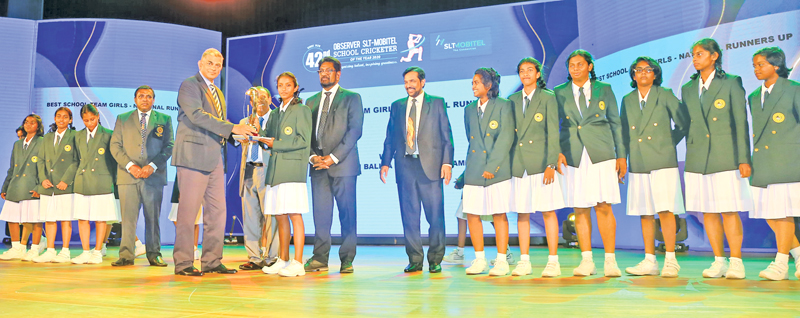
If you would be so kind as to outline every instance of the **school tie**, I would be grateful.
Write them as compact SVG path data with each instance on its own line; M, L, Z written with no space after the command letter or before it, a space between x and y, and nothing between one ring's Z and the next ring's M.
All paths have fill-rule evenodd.
M144 158L145 141L147 126L146 121L147 113L141 113L140 122L140 132L141 138L140 157Z
M643 110L644 106L645 108L646 101L642 100L640 102L640 110Z
M766 91L768 92L765 92L763 101L761 105L762 110L764 107L764 105L768 99L770 95L770 92Z
M250 155L251 153L250 160L252 162L256 162L258 159L258 151L259 151L258 147L258 143L252 142L250 148ZM263 117L259 116L259 131L263 125L263 121L264 121Z
M706 94L707 90L707 88L703 87L702 90L702 92L700 96L702 99L702 95L703 96Z
M477 113L479 117L479 119L482 119L483 115L483 111L481 107L479 106L478 105L477 112Z
M209 88L211 92L214 99L214 105L217 115L218 118L222 118L222 113L221 102L216 89L215 85L213 83L209 83Z
M584 89L585 88L581 87L579 89L579 107L585 107L588 111L588 106L586 102L586 97L584 93Z
M523 106L522 110L523 114L523 118L527 109L530 103L530 97L526 97Z
M410 108L409 114L406 127L407 131L406 136L406 150L407 154L414 154L416 151L416 124L415 126L417 113L416 106L416 99L412 99L412 104Z
M322 134L322 131L324 131L325 126L329 110L330 104L330 96L333 92L325 92L325 98L323 104L322 112L320 116L317 134L317 138L319 139Z
M23 148L23 150L27 150L28 146L29 145L24 143Z
M60 142L62 138L61 136L57 136L56 145L56 146L60 145Z

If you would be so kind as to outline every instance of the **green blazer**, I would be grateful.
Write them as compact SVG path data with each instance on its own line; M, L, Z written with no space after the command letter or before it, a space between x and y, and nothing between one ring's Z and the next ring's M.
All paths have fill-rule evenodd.
M754 151L752 157L753 166L750 185L758 187L766 187L771 184L800 182L800 170L794 160L800 158L800 100L800 83L780 77L772 89L770 95L765 101L762 110L761 97L761 85L749 95L750 109L753 121L753 131Z
M654 170L678 167L676 146L685 135L689 126L689 114L670 89L653 85L650 90L644 108L640 109L638 88L634 90L622 99L621 116L623 139L625 143L629 162L629 172L634 173L648 173ZM673 130L671 122L676 123Z
M560 137L561 151L565 157L569 166L579 167L584 146L593 163L596 163L617 158L625 158L626 152L622 136L622 128L616 98L609 84L592 79L589 109L583 108L579 111L578 107L574 100L571 80L554 88L559 110L560 125Z
M478 100L474 101L465 108L465 129L469 144L467 156L464 181L466 185L487 186L511 179L511 167L510 152L514 139L514 121L513 110L514 104L508 100L499 97L494 99L490 99L487 103L482 119L477 116ZM482 175L484 171L492 172L496 176L492 179L485 179Z
M269 159L269 165L267 170L266 185L275 186L284 183L306 183L308 174L308 155L311 151L312 123L310 108L300 103L288 106L282 115L279 108L275 109L268 120L266 131L272 131L274 139L272 150ZM262 136L269 134L262 131Z
M699 77L684 84L681 89L682 101L688 110L690 118L690 123L686 146L685 172L709 174L725 171L737 170L740 164L750 164L750 146L746 108L745 92L742 86L741 77L734 75L726 74L722 77L713 79L708 90L701 99L699 95Z
M34 198L30 192L34 190L38 191L38 186L39 182L38 175L39 150L43 138L34 136L26 150L23 149L24 145L24 140L19 140L15 142L12 149L11 162L2 189L2 193L6 193L6 200L14 202L19 202L25 200L33 200L39 198Z
M55 136L55 132L47 133L43 138L42 144L39 148L38 170L40 183L38 189L40 194L49 195L69 194L73 192L73 187L79 159L75 145L75 141L76 131L68 128L64 133L62 140L58 146L54 146ZM46 189L40 185L45 180L50 180L53 185L50 189ZM68 185L65 190L59 190L55 186L62 181Z
M88 143L86 141L88 132L86 128L77 132L75 139L79 157L79 163L75 179L74 188L74 192L83 195L97 195L114 193L114 188L116 168L116 163L109 150L109 146L113 131L102 126L98 125L95 135Z
M514 105L513 109L516 127L514 143L512 149L512 176L517 177L522 177L526 171L530 175L539 174L544 172L548 164L556 165L560 151L558 105L555 97L551 90L537 88L534 93L525 112L523 114L523 95L522 91L517 92L508 97Z

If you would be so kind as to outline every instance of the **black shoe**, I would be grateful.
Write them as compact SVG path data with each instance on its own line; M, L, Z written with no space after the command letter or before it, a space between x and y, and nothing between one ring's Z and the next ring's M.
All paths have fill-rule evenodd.
M340 268L340 273L353 273L354 271L353 265L352 262L343 262Z
M328 265L312 259L309 259L304 265L304 269L306 272L327 271L328 271Z
M184 269L180 271L175 273L175 275L188 276L202 276L205 274L193 266Z
M236 269L228 269L222 264L220 264L220 265L212 269L204 271L204 273L210 273L229 274L234 274L238 273Z
M165 262L164 262L161 256L158 256L153 259L149 259L149 262L151 266L163 267L167 267L169 265Z
M431 264L433 265L429 265L429 272L432 273L440 273L442 272L442 268L440 264Z
M120 258L120 259L116 261L111 263L112 266L130 266L134 265L134 261L132 260L127 260Z
M246 263L239 266L240 271L241 270L259 270L266 266L266 261L262 261L258 263L256 263L251 261Z
M421 271L423 267L422 264L409 264L409 265L405 267L404 272L407 273Z

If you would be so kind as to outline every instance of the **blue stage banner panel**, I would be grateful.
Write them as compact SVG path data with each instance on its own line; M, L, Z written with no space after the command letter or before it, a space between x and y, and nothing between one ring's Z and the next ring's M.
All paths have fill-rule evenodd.
M748 93L760 84L753 74L751 57L756 50L768 46L782 46L791 65L797 63L799 57L797 35L800 3L744 0L733 3L720 0L692 1L608 1L564 0L529 2L255 35L228 39L226 87L231 121L244 117L248 101L244 93L252 85L263 85L276 95L275 80L278 74L288 70L297 75L304 99L321 90L316 72L319 60L326 55L337 57L342 63L341 86L361 93L365 114L364 133L358 145L363 172L358 182L358 232L365 235L402 235L402 228L393 171L385 185L379 180L380 158L391 101L407 96L402 84L402 71L410 66L419 66L426 70L426 92L446 98L455 144L454 177L462 173L467 148L463 120L463 108L474 100L471 89L471 76L478 67L493 67L501 73L500 95L505 97L522 88L515 67L522 57L532 56L543 63L549 89L567 81L566 57L575 49L585 49L593 53L598 79L612 84L619 105L623 96L631 91L628 69L635 57L647 55L659 60L664 70L664 85L680 96L680 87L694 71L689 52L693 42L705 37L714 37L723 48L723 68L742 77ZM617 223L617 246L623 248L642 248L639 218L626 216L626 185L620 185L623 202L614 206ZM763 220L750 220L744 212L745 248L775 248L774 236ZM702 223L702 214L688 213L689 238L686 242L694 250L710 250ZM446 186L445 207L447 234L456 234L457 224L454 215L462 192ZM229 172L238 173L240 150L232 150L228 161ZM533 235L545 235L540 215L533 215ZM314 233L311 213L305 215L307 233ZM229 184L229 209L235 208L231 199L238 189ZM601 245L602 241L595 225L592 244ZM679 146L679 160L684 160L685 148L682 142ZM509 214L513 234L517 216ZM572 209L557 212L561 221ZM333 233L339 233L339 225L334 217ZM795 71L789 78L798 79Z
M45 125L52 123L56 109L63 106L71 108L74 118L73 123L77 130L85 128L78 112L85 103L94 103L101 114L100 119L103 126L113 130L117 115L136 110L133 97L136 87L149 84L154 90L156 97L153 109L171 116L173 120L173 128L177 129L177 91L182 81L198 72L197 62L206 48L220 48L222 36L219 32L177 25L140 21L120 20L69 19L38 22L38 34L35 53L35 79L33 85L32 110L42 115ZM171 244L174 239L174 225L167 219L171 208L170 198L176 173L174 166L159 167L159 169L168 169L168 184L165 188L160 221L162 243ZM144 220L142 216L137 227L139 236L144 238Z

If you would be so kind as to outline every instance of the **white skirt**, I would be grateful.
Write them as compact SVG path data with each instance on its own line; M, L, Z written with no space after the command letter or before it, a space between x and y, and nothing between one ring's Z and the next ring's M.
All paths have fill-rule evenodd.
M117 205L118 203L113 194L91 195L88 196L76 193L74 196L74 212L73 217L78 220L99 221L119 221L121 219Z
M618 179L616 171L616 160L612 159L593 164L585 148L584 147L582 154L580 167L576 168L567 165L563 170L564 176L562 187L566 198L565 203L567 207L580 208L590 208L595 206L599 203L617 204L621 202Z
M686 196L686 211L709 213L736 212L752 211L753 203L748 179L742 178L739 170L731 170L706 175L688 172L684 173Z
M266 187L266 192L264 202L264 215L300 214L309 213L307 183L293 182L291 183L283 183L273 187L268 185Z
M667 211L676 214L684 214L685 210L681 188L679 168L665 168L652 171L648 173L629 173L628 178L627 201L627 215L636 216L651 216L655 215L659 212Z
M565 201L561 184L563 176L558 173L554 173L554 181L546 186L543 182L544 178L544 173L528 175L526 171L522 178L512 177L513 188L512 211L519 213L524 213L547 212L557 210L565 207Z
M767 219L779 219L789 217L800 217L800 181L793 183L771 184L766 188L756 187L751 187L754 206L753 210L749 214L750 218Z
M480 215L490 215L507 213L512 211L512 195L513 187L512 180L510 179L486 187L482 186L465 185L463 189L463 195L462 200L463 208L463 212L467 214Z
M70 193L71 194L47 195L40 194L40 222L47 222L70 221L75 220L73 216L74 198L74 194Z
M13 202L6 199L0 213L0 220L15 223L40 223L39 212L39 200L25 200L18 202Z
M466 215L463 211L463 198L462 198L456 211L455 215L458 219L467 220L467 216ZM488 222L493 222L493 216L489 215L480 215L480 217L481 221Z
M168 219L173 222L176 222L177 220L178 203L172 203L171 209L169 215L168 214ZM202 204L197 215L195 224L199 225L203 223L203 209Z

